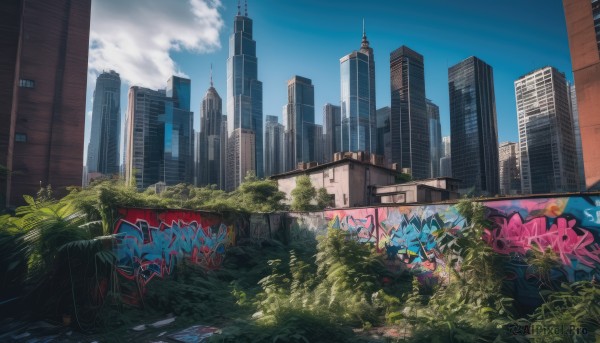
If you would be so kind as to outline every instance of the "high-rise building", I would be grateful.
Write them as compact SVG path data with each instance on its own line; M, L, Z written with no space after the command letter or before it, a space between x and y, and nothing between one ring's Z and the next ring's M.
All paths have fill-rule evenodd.
M449 91L451 135L452 176L462 181L461 193L471 193L475 195L485 195L492 196L498 194L499 190L498 156L497 121L492 67L476 57L472 56L449 68Z
M520 162L520 156L519 143L511 142L504 142L499 144L499 164L500 194L502 195L521 194Z
M429 178L431 174L430 169L431 165L428 121L426 103L423 56L404 45L390 53L391 115L391 157L392 163L397 163L402 168L409 168L414 179L424 179Z
M451 136L446 136L442 137L442 156L444 157L451 156Z
M105 175L110 175L119 174L120 164L119 160L120 154L120 124L121 120L120 105L120 95L121 81L118 73L112 71L100 73L96 81L96 87L94 91L91 129L90 140L88 147L86 169L87 173L97 173Z
M442 157L440 160L440 177L452 177L451 156L451 136L443 136L442 139Z
M439 111L439 107L430 100L426 98L426 105L428 121L430 150L431 178L440 177L440 160L442 156L441 125Z
M265 176L268 177L273 175L282 173L286 171L285 164L285 156L284 152L285 146L284 144L285 130L284 126L278 122L278 117L268 115L266 116L265 135Z
M323 149L324 153L323 160L325 162L332 162L334 153L342 151L341 148L341 111L340 107L328 103L323 106L323 132L324 144Z
M234 20L234 31L230 37L229 44L229 57L227 61L227 98L228 132L229 136L228 149L239 149L227 153L228 159L226 190L230 191L236 189L246 176L247 172L254 171L257 177L263 177L263 116L262 93L262 82L258 80L258 75L256 51L256 43L253 39L253 22L248 16L247 7L243 16L238 5L238 12ZM236 140L244 139L245 143L252 142L251 148Z
M0 165L8 171L0 173L0 206L13 207L24 203L22 195L35 195L41 186L51 185L57 196L65 195L67 186L82 184L85 114L91 0L72 1L68 0L45 1L41 0L12 0L2 2L0 8L0 118Z
M360 49L340 58L341 86L341 135L342 151L355 151L376 152L376 104L375 81L375 64L373 50L369 45L363 25L363 35Z
M575 86L568 83L568 89L570 94L569 98L572 117L575 143L577 158L577 168L579 185L578 186L578 190L582 191L586 191L584 164L582 147L581 138L581 134L579 122L579 118Z
M569 106L569 99L570 95L564 74L552 67L544 67L523 76L515 81L515 90L519 128L519 139L521 159L521 168L522 190L524 194L574 191L578 190L578 180L576 152L571 110Z
M303 149L308 152L308 156L314 156L314 158L306 162L312 162L323 163L323 126L318 124L311 124L307 123L307 134L306 132L307 139L303 143Z
M221 138L221 142L220 153L221 151L220 160L220 168L219 185L220 189L225 190L227 177L227 151L228 136L227 115L222 115L221 124L221 135L220 133Z
M600 115L598 115L600 107L600 62L600 0L563 0L563 4L567 27L576 94L584 164L587 189L594 190L600 189Z
M222 124L222 101L213 84L211 70L211 75L210 86L206 92L202 102L200 122L200 136L199 151L195 152L199 155L197 177L199 181L198 185L216 185L221 188L225 186L220 183L221 165L221 142L222 138L221 134Z
M293 170L301 162L308 162L318 160L315 154L315 141L309 139L309 133L311 126L315 124L314 97L314 87L310 79L299 76L293 76L288 82L288 103L286 107L287 126L286 128L289 139L288 152L287 170Z
M190 107L190 80L174 76L168 80L167 89L157 91L136 86L131 87L129 91L129 104L128 108L125 149L125 178L128 183L134 183L138 189L144 189L158 182L163 182L167 185L193 182L193 113L189 111Z
M377 109L376 113L377 121L376 119L377 129L377 146L376 153L384 157L385 165L391 165L391 128L390 124L391 108L388 106L386 106L381 108Z

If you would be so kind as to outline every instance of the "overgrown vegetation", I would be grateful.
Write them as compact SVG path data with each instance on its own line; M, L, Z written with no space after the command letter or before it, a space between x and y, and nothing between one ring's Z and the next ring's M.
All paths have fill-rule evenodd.
M331 205L332 195L328 194L326 189L321 187L317 190L313 185L308 175L301 175L296 178L296 187L291 191L292 201L290 209L294 211L315 211L322 210Z

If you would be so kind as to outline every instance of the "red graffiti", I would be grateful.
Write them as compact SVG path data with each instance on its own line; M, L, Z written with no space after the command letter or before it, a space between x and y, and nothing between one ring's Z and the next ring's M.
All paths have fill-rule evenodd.
M492 217L499 227L493 230L486 230L486 239L496 252L503 254L517 253L524 254L535 245L544 251L549 247L558 254L565 265L572 266L572 260L576 260L583 265L594 267L595 262L600 264L600 246L594 242L594 237L590 232L584 229L575 227L576 221L559 218L548 229L546 217L538 217L524 222L519 214L515 213L508 218L504 217Z

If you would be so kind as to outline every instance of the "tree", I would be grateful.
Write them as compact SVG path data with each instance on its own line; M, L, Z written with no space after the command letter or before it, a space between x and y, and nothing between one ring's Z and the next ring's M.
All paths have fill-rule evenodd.
M308 211L316 209L310 202L316 197L317 193L316 189L314 188L308 175L301 175L296 178L296 188L291 192L292 200L291 209L295 211Z
M327 193L326 189L322 187L318 189L317 194L317 206L319 210L322 210L331 205L333 198L331 194Z
M243 183L239 187L239 188L231 194L233 195L230 199L236 202L240 209L250 212L271 212L283 209L281 200L285 199L285 194L279 190L276 181L257 178L253 172L248 172Z

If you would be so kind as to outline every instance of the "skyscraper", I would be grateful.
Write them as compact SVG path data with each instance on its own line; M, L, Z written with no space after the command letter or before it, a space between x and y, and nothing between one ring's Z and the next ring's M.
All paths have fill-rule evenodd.
M341 133L342 151L363 151L371 153L376 151L376 121L375 64L373 50L369 45L363 25L363 35L360 49L340 58L341 84Z
M120 124L121 120L120 105L120 93L121 81L118 73L112 71L100 73L97 79L93 97L93 107L90 140L88 145L87 160L86 168L88 173L98 173L106 175L119 174L120 164L119 160L120 154Z
M586 191L584 164L582 147L580 126L579 122L579 118L575 86L568 83L569 98L572 117L575 143L577 158L577 168L579 185L578 186L578 190L582 191Z
M324 154L323 162L329 162L333 161L333 154L341 151L341 116L340 107L328 103L323 106L323 126L324 124L323 132L324 144L323 148Z
M65 195L67 186L80 185L82 181L86 92L91 0L73 1L13 0L2 2L0 12L0 121L0 165L7 168L8 173L0 173L0 205L13 207L24 203L22 195L34 195L41 186L51 185L57 196Z
M193 179L193 113L189 111L190 107L190 80L173 76L168 81L166 90L157 91L136 86L131 87L129 91L129 104L127 116L126 140L125 144L126 150L125 176L128 183L135 182L135 186L139 189L144 189L157 182L163 182L168 185L172 185L180 183L191 183Z
M222 188L220 181L221 157L221 152L222 104L221 98L213 85L212 76L212 70L211 72L210 87L208 88L202 102L200 122L199 164L198 175L199 185L216 185Z
M563 4L566 20L576 93L583 156L587 189L600 190L600 115L598 115L600 107L600 60L600 0L563 0Z
M376 113L377 121L376 119L377 129L377 146L376 153L384 157L385 165L391 165L391 128L390 124L391 108L388 106L386 106L381 108L377 109Z
M431 177L440 177L440 161L442 153L441 129L441 125L439 113L439 107L430 100L426 98L426 105L427 111L429 132L431 173Z
M440 160L440 177L452 177L451 156L451 136L443 136L442 139L442 157Z
M452 177L462 180L461 192L471 192L475 195L496 195L499 191L498 154L497 123L492 67L476 57L472 56L449 68L449 88L451 133Z
M301 162L305 162L316 161L315 149L316 141L309 138L309 135L314 136L314 131L310 132L315 123L314 98L314 87L310 79L299 76L293 76L288 82L288 103L286 107L287 117L286 124L286 128L289 139L288 149L290 149L288 156L287 169L292 170Z
M278 122L278 117L268 115L266 116L265 135L265 175L266 177L277 174L282 173L286 171L285 164L284 144L285 130L284 126Z
M522 190L524 194L538 193L577 191L578 179L575 142L571 113L569 102L570 93L567 87L565 76L553 67L544 67L521 77L515 81L515 89L519 127L519 137L521 160L521 168Z
M451 136L445 136L443 137L442 138L442 157L451 156Z
M429 178L431 174L430 169L431 165L429 133L425 91L424 67L423 56L405 46L402 46L390 53L391 115L391 163L398 163L401 168L409 168L414 179L422 179Z
M519 144L514 142L504 142L499 144L499 167L500 189L500 195L521 194L520 162L520 155Z
M227 61L227 98L228 132L229 136L228 149L235 149L227 153L228 159L226 190L233 190L237 188L249 171L254 171L258 177L263 177L263 117L262 94L262 82L258 80L256 49L256 42L252 39L253 33L253 21L248 17L247 6L243 16L238 5L238 12L234 20L234 31L230 37L229 46L229 57ZM240 139L247 143L252 142L252 146L248 147L244 145Z

